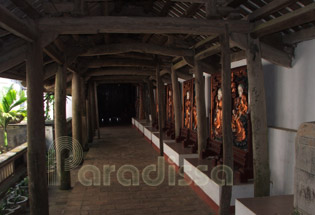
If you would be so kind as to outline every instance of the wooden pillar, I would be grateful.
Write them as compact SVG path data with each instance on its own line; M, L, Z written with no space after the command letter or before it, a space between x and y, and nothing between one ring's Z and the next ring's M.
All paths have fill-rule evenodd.
M95 115L96 123L96 127L98 131L98 139L100 139L100 132L99 117L99 113L98 104L97 89L97 85L94 81L94 92L95 100L94 98L95 106Z
M67 86L66 79L66 72L65 67L59 65L55 78L55 115L54 119L55 127L55 142L57 162L57 172L59 177L60 183L60 190L67 190L71 188L70 170L65 170L65 163L67 156L68 158L69 151L64 150L60 151L62 148L66 148L68 147L61 144L67 144L62 137L67 137L66 110L66 90ZM69 141L69 145L71 144Z
M203 71L200 68L199 63L197 60L195 63L195 84L196 98L197 118L197 127L198 147L198 154L200 159L202 159L202 153L204 150L206 146L207 140L207 121L206 117L205 96L205 79L203 75Z
M229 36L229 32L227 24L226 27L225 34L220 36L221 45L222 71L221 69L222 83L222 115L223 125L222 123L223 143L223 164L229 168L233 169L233 142L231 122L232 122L231 84L231 61L230 57ZM223 185L222 188L222 192L220 202L220 215L229 214L230 209L230 205L232 190L232 185Z
M171 75L172 84L173 100L174 107L175 123L175 138L178 138L180 135L180 130L182 123L181 103L180 92L180 87L176 70L173 70L172 68Z
M81 144L81 145L83 149L82 134L82 119L81 115L82 111L82 106L81 101L82 101L81 97L81 93L80 89L81 83L79 74L77 72L73 72L72 81L72 137Z
M27 56L26 69L27 95L27 140L28 144L27 159L27 166L29 182L29 192L30 214L33 215L49 215L48 197L46 159L45 130L43 95L43 55L40 40L37 40L29 45Z
M248 68L248 78L249 88L250 104L252 131L253 154L254 172L254 193L255 197L270 196L270 175L269 158L268 135L267 125L266 108L265 94L264 83L264 76L262 68L260 43L258 39L254 39L248 36L248 43L246 53Z
M145 119L144 118L144 99L143 94L144 88L143 90L143 85L139 85L138 88L139 86L139 120Z
M153 86L152 81L149 80L148 82L148 86L150 101L150 108L151 112L150 110L151 113L152 123L156 122L156 106L154 98Z
M160 155L162 156L164 155L163 138L163 121L164 123L162 110L163 108L163 99L162 95L163 85L160 75L160 67L159 63L157 63L156 70L157 91L158 99L158 106L159 110L158 114L159 130L160 138L159 136L160 144Z
M88 146L87 147L88 139L87 116L86 101L86 87L85 82L83 78L80 78L80 88L81 98L82 116L82 145L84 150L87 150Z
M88 86L89 96L89 105L88 103L89 109L88 107L89 113L89 131L89 142L92 142L93 140L95 129L95 116L94 99L94 87L92 82L89 82Z

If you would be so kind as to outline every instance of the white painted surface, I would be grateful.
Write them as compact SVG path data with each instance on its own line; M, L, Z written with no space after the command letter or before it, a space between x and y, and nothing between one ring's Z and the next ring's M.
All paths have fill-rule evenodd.
M235 207L235 215L255 215L257 214L253 212L249 209L243 204L240 201L236 200Z
M152 138L152 133L149 128L151 127L144 127L144 134L151 142Z
M184 171L192 180L198 184L198 181L202 180L204 182L198 186L203 190L203 192L207 195L219 206L220 206L220 202L221 188L218 184L214 182L211 178L195 167L188 161L184 158ZM235 199L238 198L249 198L254 196L254 189L253 184L246 184L242 185L234 185L232 189L231 207L235 205ZM206 182L208 183L203 183Z
M144 133L144 127L140 122L138 125L139 130L143 133Z
M159 137L157 135L160 133L158 132L153 132L152 135L152 143L156 145L155 146L159 149L160 149Z
M164 141L164 152L178 167L182 167L184 164L184 159L187 158L198 158L198 154L180 154L170 147L169 144L178 144L180 143L176 143L175 140L170 141L172 142L168 141L169 142Z
M270 176L271 184L271 195L280 195L293 194L294 190L294 177L295 155L295 142L296 132L292 131L278 129L272 128L268 128L269 140L269 154L271 177Z
M135 120L136 119L132 118L132 125L135 125Z

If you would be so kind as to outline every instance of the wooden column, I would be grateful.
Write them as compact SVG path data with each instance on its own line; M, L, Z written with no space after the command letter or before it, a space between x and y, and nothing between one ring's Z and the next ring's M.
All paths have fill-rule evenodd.
M95 106L95 112L96 126L98 134L98 139L100 139L100 132L99 117L98 101L97 92L97 85L94 81L94 92L95 100L94 98Z
M82 119L81 115L82 111L82 106L81 101L82 101L81 97L81 93L80 89L81 83L79 74L77 72L73 72L72 81L72 137L81 144L82 148L83 147L82 136Z
M28 144L27 161L27 166L29 182L29 192L30 214L33 215L48 215L49 213L48 199L46 159L45 130L43 95L43 55L40 40L37 40L32 43L30 43L27 54L26 71L27 93L27 140Z
M205 96L205 80L203 75L203 71L200 68L198 61L195 61L195 84L196 98L197 118L197 127L198 147L198 154L200 159L202 159L202 153L204 150L206 146L207 138L207 121L206 117Z
M85 82L83 78L80 78L80 90L81 96L82 118L82 141L83 149L86 150L87 150L88 146L87 147L88 139L87 116L86 101L86 87Z
M92 82L89 82L88 86L89 96L89 119L90 117L89 124L89 129L90 127L89 136L89 142L92 142L95 132L95 118L94 97L94 87Z
M160 144L160 155L162 156L164 155L163 138L163 115L162 111L163 107L163 96L162 92L163 88L163 84L160 75L160 67L159 63L157 63L156 70L157 91L158 99L158 106L159 110L158 114L159 130L160 138L159 136Z
M67 86L66 79L66 70L64 66L59 66L55 78L55 115L54 119L55 127L55 137L57 164L57 172L59 177L60 183L60 190L67 190L71 188L70 170L65 170L65 159L68 157L69 151L64 150L60 151L63 148L67 148L61 144L67 144L60 138L68 136L67 135L66 112L66 90ZM69 141L69 145L71 144Z
M148 83L149 94L150 100L150 106L152 122L153 124L156 120L156 106L154 98L153 86L152 81L149 80Z
M222 107L223 105L222 112L222 116L223 122L222 126L223 140L223 164L229 168L233 169L233 141L231 124L232 120L231 85L231 67L230 69L231 63L230 55L229 38L229 32L227 24L225 34L220 36L221 46L222 46L221 50L222 66L221 74L222 78ZM230 209L230 205L232 190L232 186L228 185L224 185L222 188L222 192L220 202L220 215L224 215L229 214Z
M248 45L246 50L246 54L248 67L248 76L249 90L250 104L252 131L253 154L254 172L254 191L255 197L270 196L270 175L269 158L268 135L266 111L265 91L264 86L264 76L262 68L260 43L258 39L254 39L248 36Z
M174 107L175 123L175 138L178 138L180 135L180 130L182 122L181 104L180 91L180 87L176 70L173 70L172 68L171 75L172 82L173 100Z
M144 118L144 99L143 94L144 88L143 90L143 85L139 85L139 120L145 119Z

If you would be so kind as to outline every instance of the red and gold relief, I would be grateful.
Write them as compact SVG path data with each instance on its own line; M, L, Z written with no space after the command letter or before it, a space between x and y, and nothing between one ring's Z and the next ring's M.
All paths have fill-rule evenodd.
M175 121L174 120L174 111L173 100L172 85L171 86L170 84L166 86L166 93L167 97L166 95L167 104L166 109L167 107L167 120L171 122Z
M194 85L193 87L194 80L189 80L184 82L183 89L183 127L191 129L192 127L192 117L193 103L194 91L193 93Z
M247 149L248 145L249 137L249 128L250 130L249 122L248 99L248 85L246 67L241 67L232 70L231 76L232 110L232 125L233 139L234 145L242 149ZM222 99L221 78L218 74L211 77L211 116L211 122L210 127L211 131L211 140L222 141Z

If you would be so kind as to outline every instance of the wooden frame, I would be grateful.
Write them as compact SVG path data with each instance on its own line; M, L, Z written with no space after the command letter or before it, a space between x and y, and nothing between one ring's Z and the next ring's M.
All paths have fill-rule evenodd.
M194 89L194 79L190 79L192 80L185 81L183 84L183 92L182 97L183 95L183 100L182 106L183 104L182 113L182 128L192 129L192 111L193 107Z

